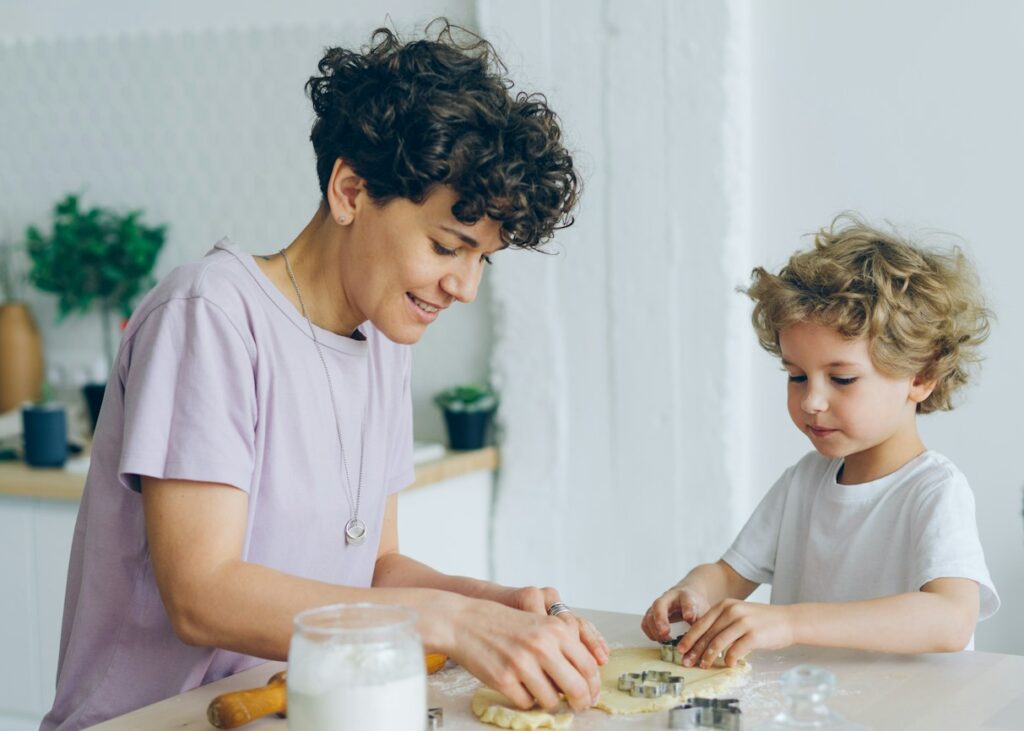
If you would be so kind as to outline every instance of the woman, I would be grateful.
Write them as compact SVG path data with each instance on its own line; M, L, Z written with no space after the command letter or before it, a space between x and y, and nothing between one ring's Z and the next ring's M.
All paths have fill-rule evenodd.
M322 199L318 210L298 237L278 253L254 258L224 239L201 261L178 268L150 293L129 322L106 394L72 548L55 704L41 728L78 729L242 670L265 658L286 659L293 615L307 607L362 600L414 607L426 650L446 653L521 706L556 704L561 691L575 708L589 705L599 692L597 665L607 659L607 645L590 624L569 613L547 616L560 597L553 589L515 588L439 573L399 553L395 493L413 481L409 348L448 305L473 301L484 266L501 249L535 247L568 222L579 189L571 158L561 144L557 120L542 98L509 95L503 68L486 41L459 44L447 23L433 39L403 44L388 29L377 30L367 52L329 49L307 86L316 114L312 135Z

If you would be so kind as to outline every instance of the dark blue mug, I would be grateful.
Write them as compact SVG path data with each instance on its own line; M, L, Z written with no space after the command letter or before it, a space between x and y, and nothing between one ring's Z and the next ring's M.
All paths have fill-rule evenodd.
M42 404L23 407L22 412L25 462L30 465L40 467L61 467L65 464L68 454L66 413L63 404Z

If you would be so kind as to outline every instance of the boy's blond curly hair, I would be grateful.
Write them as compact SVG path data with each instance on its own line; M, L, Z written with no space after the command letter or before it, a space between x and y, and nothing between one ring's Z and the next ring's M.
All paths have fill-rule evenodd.
M916 407L919 414L953 409L952 395L969 380L968 368L980 360L979 346L988 336L992 314L986 307L974 269L958 246L945 251L923 249L896 235L873 228L854 215L844 214L816 234L813 249L794 254L777 276L758 266L752 272L752 284L744 292L755 302L752 321L762 348L780 357L779 334L788 327L808 321L832 328L849 339L867 338L873 363L881 371L895 377L919 376L936 384L930 396Z

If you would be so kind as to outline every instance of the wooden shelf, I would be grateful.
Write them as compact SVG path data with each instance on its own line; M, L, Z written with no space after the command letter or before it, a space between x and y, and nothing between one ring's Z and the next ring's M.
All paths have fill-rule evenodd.
M491 446L476 450L460 451L447 451L443 457L417 465L415 469L416 480L408 489L414 489L459 476L482 470L495 471L499 464L499 456L497 448Z
M10 495L14 496L76 501L80 499L86 478L86 473L72 472L62 468L41 468L31 467L20 461L0 463L0 495Z
M29 467L22 462L0 462L0 495L74 501L80 500L87 474L62 469ZM441 458L415 465L416 482L407 489L416 489L452 478L482 470L494 471L500 462L496 447L486 447L478 450L460 451L449 451Z

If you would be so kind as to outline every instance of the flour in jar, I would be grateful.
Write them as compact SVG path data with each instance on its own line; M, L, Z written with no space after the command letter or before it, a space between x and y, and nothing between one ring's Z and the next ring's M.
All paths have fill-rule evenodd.
M292 731L363 731L376 728L398 731L423 731L426 717L426 682L424 677L411 677L379 685L359 685L339 686L318 695L307 694L288 689L288 728Z
M412 653L388 643L339 644L307 641L296 635L290 648L288 684L288 726L291 731L364 731L375 728L397 731L423 731L426 717L426 679L421 650Z

